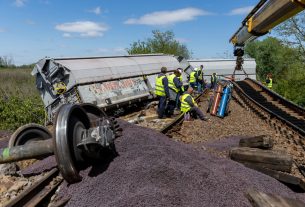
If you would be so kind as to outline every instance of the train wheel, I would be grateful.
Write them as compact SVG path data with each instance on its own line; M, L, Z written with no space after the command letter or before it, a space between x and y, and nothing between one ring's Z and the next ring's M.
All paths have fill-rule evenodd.
M80 105L67 104L62 106L59 110L57 114L56 121L54 145L55 149L54 150L55 155L58 165L58 167L64 179L69 183L73 183L81 181L82 178L79 174L80 165L82 164L83 158L80 150L75 146L82 140L84 129L90 128L90 122L88 117L86 113Z
M9 142L8 147L11 147L23 145L27 144L33 141L37 141L44 140L52 138L51 132L45 127L38 124L32 123L21 126L17 129L10 138Z

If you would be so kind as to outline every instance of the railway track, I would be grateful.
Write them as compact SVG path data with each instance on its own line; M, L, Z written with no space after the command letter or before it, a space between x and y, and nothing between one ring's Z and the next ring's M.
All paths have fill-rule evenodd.
M292 136L295 140L302 141L303 136L300 130L296 127L291 126L294 123L300 123L296 122L291 123L293 119L288 119L286 123L284 113L279 113L279 109L287 113L292 117L297 118L302 120L302 114L304 109L296 106L292 103L286 103L284 99L275 94L274 98L271 91L270 96L268 90L256 82L249 79L245 80L245 81L234 83L235 87L234 97L237 102L248 109L253 111L269 123L274 125L279 132L288 136ZM43 182L39 185L34 184L31 188L33 190L27 190L15 199L7 206L41 206L41 202L45 201L53 195L58 185L54 186L49 182L54 178L47 178L47 174L43 179L49 180ZM165 127L161 127L157 130L164 134L170 136L171 132L179 130L184 118L183 113L170 120L167 120ZM209 92L205 89L204 93L196 97L196 101L199 102L203 101L205 96ZM53 186L52 189L48 190L44 193L42 189L48 189L48 186ZM67 200L59 205L56 202L55 206L64 206ZM48 175L59 173L54 168L53 173L49 172ZM274 103L275 105L270 106L270 103ZM289 104L294 105L289 108ZM150 119L146 120L150 122ZM43 193L37 193L41 191ZM24 203L26 201L29 203Z
M17 197L7 204L4 206L9 207L21 207L19 206L29 207L42 206L44 202L47 202L46 199L51 197L63 179L61 177L57 177L59 172L57 168L54 168L37 181L30 187L17 196Z
M246 80L234 83L235 89L234 97L240 104L249 109L253 111L272 126L278 132L288 138L292 138L296 141L303 145L305 134L305 109L298 106L275 93L256 81L249 79L244 79Z
M14 207L25 206L29 207L42 206L47 204L54 193L63 179L59 174L58 168L54 168L37 181L30 187L24 191L4 206L9 207ZM176 130L174 129L183 123L184 114L181 114L167 121L165 127L161 127L157 130L164 134L168 133L172 130ZM203 96L204 97L207 94L208 90L205 90L202 94L198 95L195 99L198 104ZM64 206L69 200L64 200L66 201L56 203L50 206L55 207Z
M303 144L305 122L304 118L305 110L286 100L282 97L269 90L257 82L247 78L246 80L234 83L235 89L233 96L238 103L250 110L253 111L268 123L274 127L276 131L288 138L293 138L294 141L299 144ZM54 169L48 173L36 183L35 183L28 189L22 193L16 198L10 202L7 206L39 206L54 194L60 182L51 182L58 174L58 169ZM179 130L185 115L181 114L166 121L165 124L156 129L162 133L170 136L171 132ZM196 102L201 102L207 94L209 90L205 90L203 93L196 97ZM55 206L63 206L67 201L59 205L55 203ZM147 119L146 122L152 121L155 119ZM138 118L138 115L134 116Z
M171 130L177 126L181 125L181 122L182 124L184 118L184 114L181 114L170 123L163 128L161 129L160 130L161 133L166 134ZM198 103L202 101L202 99L206 94L207 96L208 90L206 89L202 92L203 93L195 97L195 101Z

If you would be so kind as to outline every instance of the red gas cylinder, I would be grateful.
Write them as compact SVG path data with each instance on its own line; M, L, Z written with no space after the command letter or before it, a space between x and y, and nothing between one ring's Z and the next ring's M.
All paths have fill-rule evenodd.
M217 88L215 92L214 99L212 106L212 109L210 114L214 116L216 116L219 104L221 99L221 95L223 90L223 86L219 84L218 84Z

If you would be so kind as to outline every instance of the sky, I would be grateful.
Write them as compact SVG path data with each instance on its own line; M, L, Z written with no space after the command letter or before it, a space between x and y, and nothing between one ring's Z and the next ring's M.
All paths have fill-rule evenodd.
M79 57L98 56L127 55L126 50L133 41L144 40L152 36L152 30L173 31L177 40L186 45L192 53L192 58L226 58L232 56L233 48L229 42L230 38L240 26L242 21L259 0L153 0L149 1L141 0L0 0L0 56L5 56L13 59L14 63L17 65L34 63L45 57Z

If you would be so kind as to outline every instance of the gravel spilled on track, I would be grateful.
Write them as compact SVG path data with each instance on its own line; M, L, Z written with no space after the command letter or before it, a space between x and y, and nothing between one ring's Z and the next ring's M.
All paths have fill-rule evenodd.
M63 198L72 197L67 206L175 206L251 206L244 195L247 189L256 189L268 193L273 193L287 197L299 199L305 201L305 197L301 194L294 193L284 185L272 178L260 173L244 167L240 164L225 158L216 157L203 151L199 151L190 145L186 145L175 141L153 130L141 127L120 121L123 130L123 136L116 141L116 145L119 156L115 157L113 161L109 163L101 163L85 170L80 173L83 177L82 182L70 185L65 182L60 186L59 196ZM42 162L50 163L47 159Z

